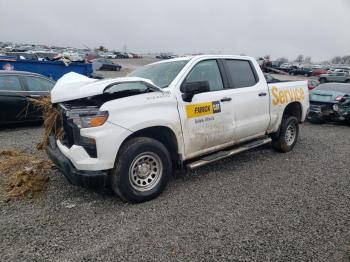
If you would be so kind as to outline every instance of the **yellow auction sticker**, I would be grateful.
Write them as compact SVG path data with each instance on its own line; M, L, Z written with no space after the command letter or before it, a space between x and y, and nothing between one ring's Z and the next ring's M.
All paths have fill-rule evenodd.
M212 101L214 102L209 102L196 104L188 105L186 107L186 113L188 118L193 118L198 117L215 114L216 113L220 113L221 111L221 106L219 101Z

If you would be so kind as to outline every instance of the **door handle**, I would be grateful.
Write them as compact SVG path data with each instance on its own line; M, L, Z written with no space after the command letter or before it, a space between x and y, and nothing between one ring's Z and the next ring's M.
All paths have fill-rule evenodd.
M232 100L232 98L228 97L223 97L223 99L222 97L220 101L223 102L228 102Z
M262 92L257 95L259 96L266 96L268 94L266 92Z

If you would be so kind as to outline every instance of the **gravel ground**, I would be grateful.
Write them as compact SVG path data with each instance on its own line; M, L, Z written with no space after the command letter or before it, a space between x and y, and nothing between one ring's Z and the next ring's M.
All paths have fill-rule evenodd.
M349 173L350 127L330 124L316 125L305 123L301 128L301 137L294 151L284 154L274 152L269 146L231 158L191 172L177 173L171 180L167 188L161 196L150 202L135 205L123 203L120 199L106 193L92 192L70 185L58 171L51 171L48 193L42 198L31 201L15 200L0 203L0 255L2 261L184 261L350 261L350 177ZM34 146L41 133L41 128L37 126L0 129L0 148L15 148L34 153Z

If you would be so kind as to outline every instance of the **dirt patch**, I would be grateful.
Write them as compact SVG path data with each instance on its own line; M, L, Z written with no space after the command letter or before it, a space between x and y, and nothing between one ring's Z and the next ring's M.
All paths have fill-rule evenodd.
M35 156L27 154L23 152L15 150L0 150L0 167L2 196L8 199L16 197L32 198L41 195L46 189L49 178L46 174L52 167L52 163L47 160L41 159Z

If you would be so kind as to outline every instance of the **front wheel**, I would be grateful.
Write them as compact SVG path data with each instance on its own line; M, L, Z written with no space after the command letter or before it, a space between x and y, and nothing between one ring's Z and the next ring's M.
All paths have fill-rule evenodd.
M125 201L133 203L138 203L150 200L158 196L163 191L167 184L170 175L172 171L171 160L170 154L164 145L155 139L144 137L137 137L139 138L134 138L124 144L118 154L115 166L111 174L111 183L113 191L121 197Z
M280 129L280 131L272 136L272 142L273 148L280 152L286 153L287 152L291 151L294 147L297 141L299 133L299 124L297 118L293 116L288 116L290 117L283 118Z

